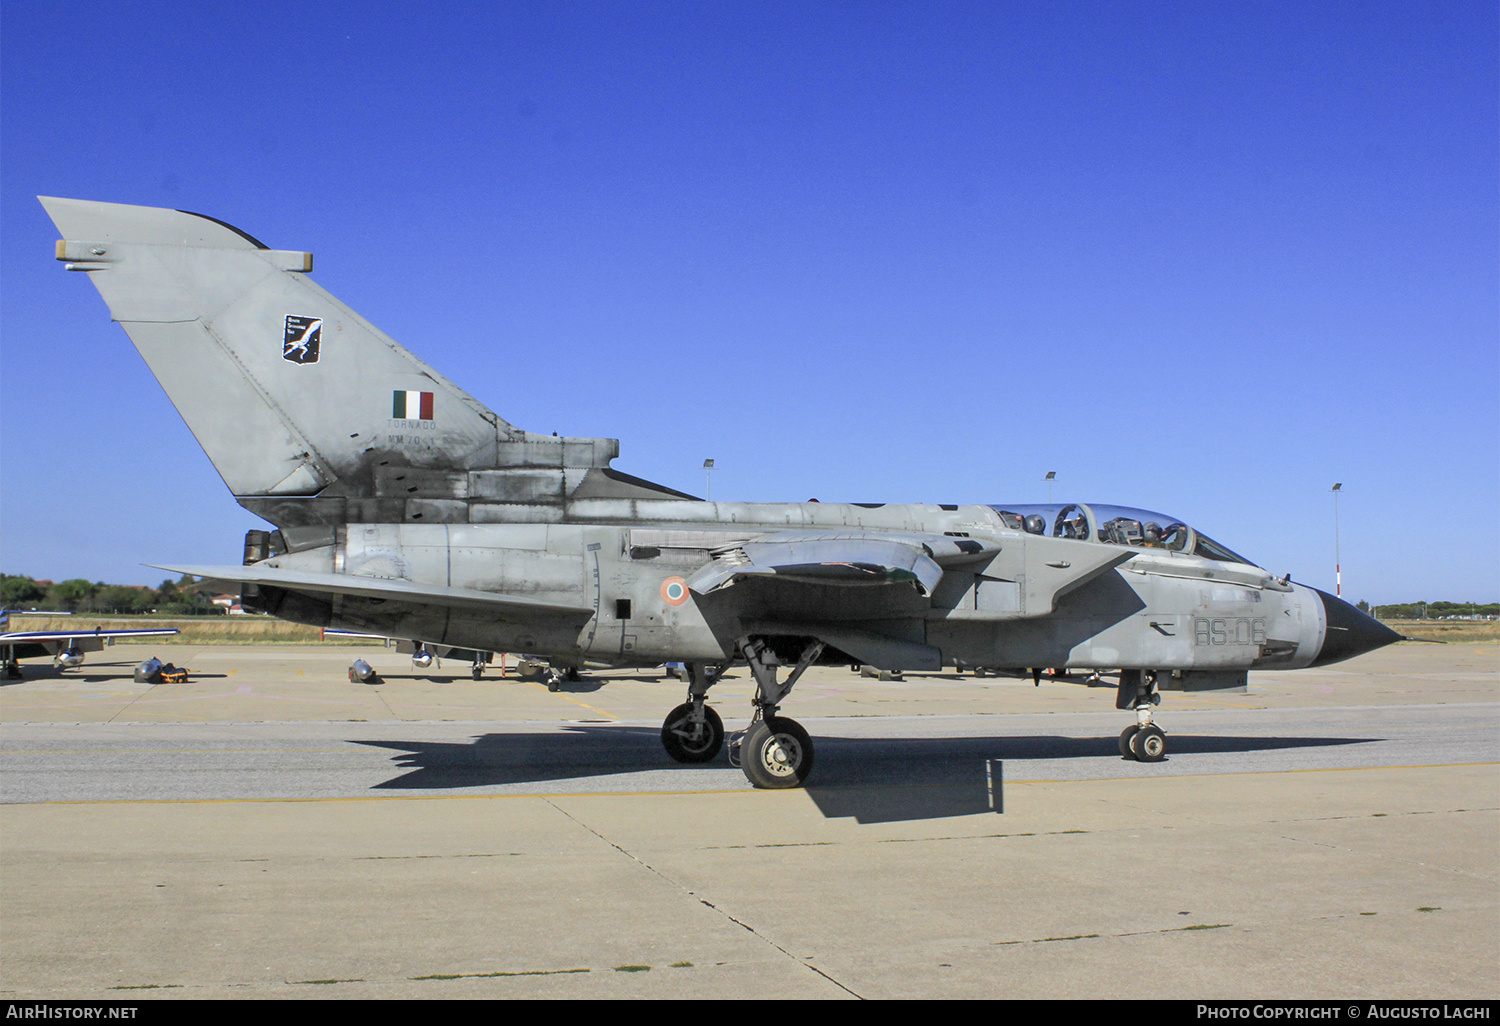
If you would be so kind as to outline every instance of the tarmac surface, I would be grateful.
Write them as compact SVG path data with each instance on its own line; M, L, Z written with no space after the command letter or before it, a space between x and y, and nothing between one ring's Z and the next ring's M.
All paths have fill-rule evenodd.
M1114 709L1113 687L937 673L880 683L835 667L811 670L782 707L815 737L818 764L805 790L757 791L726 761L680 767L660 750L660 721L685 690L656 671L592 673L556 692L514 676L471 682L466 663L414 672L407 657L379 648L117 646L62 674L37 661L0 690L0 988L5 998L952 997L1470 999L1500 996L1500 646L1401 644L1331 668L1252 675L1249 694L1165 694L1156 718L1168 733L1168 760L1149 766L1120 759L1115 738L1131 717ZM752 685L741 668L709 693L731 731L745 727ZM151 653L192 669L191 684L135 685L129 671ZM374 663L385 684L350 684L344 671L356 654Z

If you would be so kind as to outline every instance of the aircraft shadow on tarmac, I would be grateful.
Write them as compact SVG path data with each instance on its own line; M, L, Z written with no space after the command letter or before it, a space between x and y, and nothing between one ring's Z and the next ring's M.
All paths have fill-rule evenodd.
M1065 760L1092 757L1119 758L1116 738L1075 738L1055 736L994 736L949 738L817 738L817 768L805 791L827 817L852 817L862 823L920 820L1004 811L1004 763L1008 760ZM375 786L379 789L426 790L559 781L652 771L693 772L728 769L725 755L703 765L674 764L662 752L658 729L607 725L573 725L563 737L553 733L484 734L470 743L360 740L354 743L399 751L392 761L408 772ZM1373 738L1172 736L1170 742L1173 756L1297 749L1372 743Z

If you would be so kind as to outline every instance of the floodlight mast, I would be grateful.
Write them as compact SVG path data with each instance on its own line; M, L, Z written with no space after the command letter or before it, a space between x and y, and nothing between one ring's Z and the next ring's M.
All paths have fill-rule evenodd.
M706 473L706 492L705 501L711 501L711 471L715 465L715 460L711 458L704 460L703 467Z

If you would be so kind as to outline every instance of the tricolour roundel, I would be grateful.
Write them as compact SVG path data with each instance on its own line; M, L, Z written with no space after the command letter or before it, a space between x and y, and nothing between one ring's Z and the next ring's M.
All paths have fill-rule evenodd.
M663 582L660 590L662 597L667 604L675 607L684 604L690 595L686 582L683 578L674 576L667 579Z

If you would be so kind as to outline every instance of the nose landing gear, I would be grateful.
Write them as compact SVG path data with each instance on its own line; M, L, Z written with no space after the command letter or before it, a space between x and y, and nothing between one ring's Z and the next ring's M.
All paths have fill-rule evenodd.
M1166 757L1166 736L1164 731L1152 722L1152 709L1161 702L1156 687L1156 672L1141 670L1122 670L1117 693L1117 708L1133 710L1137 713L1138 722L1124 729L1119 738L1119 748L1122 758L1145 762L1160 762Z

